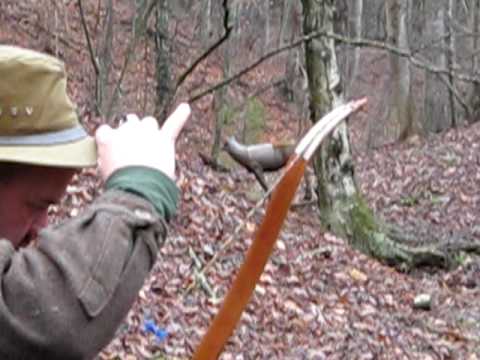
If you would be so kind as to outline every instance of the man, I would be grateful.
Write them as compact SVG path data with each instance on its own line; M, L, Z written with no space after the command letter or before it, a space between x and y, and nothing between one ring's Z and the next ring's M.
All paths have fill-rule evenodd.
M182 104L159 130L156 119L149 117L141 120L134 115L127 116L127 121L116 130L104 125L97 130L95 140L88 136L79 124L75 109L66 92L66 77L63 63L50 56L17 47L0 46L0 305L0 359L91 359L114 337L115 331L126 315L155 261L157 253L166 235L166 224L175 211L178 191L174 182L175 164L174 142L190 113L188 105ZM99 174L105 182L105 191L81 216L46 229L48 206L60 199L73 175L80 168L94 165L98 161ZM35 245L28 244L36 238Z

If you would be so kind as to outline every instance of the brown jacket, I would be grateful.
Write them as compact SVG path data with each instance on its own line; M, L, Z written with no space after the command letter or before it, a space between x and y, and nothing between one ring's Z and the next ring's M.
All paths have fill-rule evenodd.
M52 227L40 232L38 246L15 251L9 241L0 239L0 271L0 359L91 359L112 339L117 328L122 322L155 261L157 253L166 235L166 222L160 218L152 205L142 197L119 190L108 190L82 215L61 225Z

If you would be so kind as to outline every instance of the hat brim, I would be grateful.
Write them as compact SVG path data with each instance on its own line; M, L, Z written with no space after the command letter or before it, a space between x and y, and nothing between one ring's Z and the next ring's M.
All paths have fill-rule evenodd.
M0 161L25 163L27 164L58 167L78 168L85 167L95 166L97 162L97 154L95 141L91 136L87 136L82 139L75 141L66 143L47 145L0 145Z

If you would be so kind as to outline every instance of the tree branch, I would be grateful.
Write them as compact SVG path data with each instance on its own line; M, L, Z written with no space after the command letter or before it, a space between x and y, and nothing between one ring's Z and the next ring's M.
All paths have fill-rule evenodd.
M99 66L98 65L91 41L83 10L82 1L78 0L78 3L81 20L82 26L84 30L85 35L87 42L89 52L93 67L97 76L100 74Z
M391 52L398 56L407 58L411 64L415 66L436 74L451 75L457 79L462 81L480 84L480 77L466 74L459 71L436 66L412 55L410 51L383 42L360 38L354 39L338 34L325 31L318 31L303 36L291 43L273 50L262 56L232 76L201 92L189 98L188 102L195 102L207 95L229 84L263 63L265 61L285 51L301 45L316 38L321 37L331 38L337 41L353 46L374 48Z
M205 51L185 70L183 74L179 77L175 86L175 91L183 84L186 79L197 67L197 66L222 44L228 39L233 28L233 24L229 24L228 17L229 19L229 13L227 0L223 0L224 16L224 27L225 31L223 36L220 38Z
M451 82L442 75L438 76L438 77L443 84L450 90L458 102L463 108L466 112L468 117L472 113L472 109L471 108L463 98L463 97L459 92L452 82Z
M146 31L146 27L150 16L156 3L156 0L152 0L150 3L144 4L145 8L142 8L142 4L136 9L136 13L132 21L132 37L129 42L122 66L119 78L116 84L108 107L107 114L107 118L110 117L120 92L120 88L122 83L132 56L137 45L139 38L143 36ZM142 15L142 9L145 9L145 11Z

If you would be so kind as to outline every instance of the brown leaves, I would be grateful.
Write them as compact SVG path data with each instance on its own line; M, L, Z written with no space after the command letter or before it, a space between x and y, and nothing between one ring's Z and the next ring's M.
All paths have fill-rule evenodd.
M478 182L480 174L478 170L478 158L479 126L475 125L468 129L452 130L440 136L412 145L406 144L380 149L368 157L359 155L356 160L357 167L362 170L358 172L363 191L377 212L382 212L390 221L414 224L416 219L458 230L470 229L475 226L478 212L480 211L480 198L478 194Z
M248 307L220 359L417 359L478 358L480 323L478 268L466 259L463 267L449 274L401 274L353 250L340 238L330 233L322 233L313 207L301 207L290 213L273 254ZM205 332L243 259L256 226L262 216L261 209L249 220L245 217L254 204L246 194L255 182L243 173L221 174L202 167L198 158L187 152L181 154L179 163L182 198L178 215L172 225L169 238L159 255L158 261L117 337L101 355L100 359L149 358L187 359ZM480 205L476 187L480 176L478 171L474 143L479 142L480 128L474 127L468 131L445 135L414 147L402 145L359 159L357 170L364 194L379 214L396 223L416 223L418 219L437 225L438 232L476 225ZM95 195L89 188L98 185L91 176L78 178L71 189L65 204L73 207ZM204 265L222 250L220 256L193 292L185 295L184 290L199 274ZM168 337L160 343L144 329L145 319L154 319L156 326L168 330ZM432 300L431 309L426 311L412 308L418 294L428 294ZM227 249L221 250L226 240L241 223L241 229ZM476 237L480 234L477 224Z

